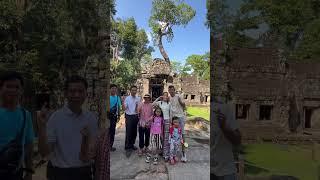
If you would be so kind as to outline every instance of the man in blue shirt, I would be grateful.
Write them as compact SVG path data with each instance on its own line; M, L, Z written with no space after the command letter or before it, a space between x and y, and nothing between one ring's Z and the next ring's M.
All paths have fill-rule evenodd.
M122 106L120 97L117 94L118 88L117 90L117 85L113 84L111 84L110 87L111 92L110 93L110 118L109 116L110 122L110 139L111 151L115 151L116 149L117 148L113 147L115 135L116 128L116 124L118 120L120 114L120 110Z
M22 95L23 91L23 85L24 85L22 76L18 73L14 72L7 72L0 77L0 138L0 156L4 156L4 154L1 154L9 148L8 144L22 133L21 139L22 154L20 166L17 167L18 171L13 174L4 172L0 174L0 179L13 180L19 180L23 179L22 160L23 158L25 161L25 168L26 174L24 178L26 180L31 180L33 171L32 162L34 135L31 114L19 106L19 101Z

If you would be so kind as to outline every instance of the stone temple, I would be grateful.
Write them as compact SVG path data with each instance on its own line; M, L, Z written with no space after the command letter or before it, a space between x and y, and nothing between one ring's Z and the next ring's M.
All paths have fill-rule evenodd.
M212 80L211 89L212 96L222 96L229 95L235 104L236 108L236 118L239 122L241 130L245 139L264 138L269 139L282 134L302 134L307 136L319 134L320 126L320 70L320 62L306 62L301 60L287 59L282 56L281 50L269 47L253 48L238 48L234 47L226 48L222 43L218 43L218 46L211 45L216 53L212 53L211 58L213 61L211 64L211 76Z
M192 105L209 105L210 101L210 89L209 80L200 80L195 76L190 75L182 77L172 72L170 64L162 59L155 58L152 63L144 67L142 71L141 76L137 81L138 92L141 97L145 94L150 94L153 100L162 95L163 92L168 92L168 88L170 85L174 85L177 92L182 94L187 104Z

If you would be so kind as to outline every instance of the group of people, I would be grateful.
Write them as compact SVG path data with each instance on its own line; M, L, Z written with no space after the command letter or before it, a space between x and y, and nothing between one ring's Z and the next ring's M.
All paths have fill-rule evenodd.
M126 133L125 146L127 157L136 150L139 155L145 154L146 162L157 164L159 154L163 155L164 159L174 164L181 147L182 156L181 161L186 161L184 141L185 105L181 96L177 94L174 87L170 86L167 93L152 102L149 94L144 95L142 100L137 94L137 87L132 86L130 90L130 96L122 97L117 96L117 85L111 85L110 106L109 118L110 122L110 130L102 126L99 127L98 118L95 113L84 110L82 106L87 96L87 89L88 85L85 79L79 76L72 76L65 81L64 92L67 101L63 107L52 112L48 111L48 107L45 103L37 116L38 138L38 149L43 158L48 159L47 180L68 180L72 179L83 180L109 180L110 173L109 150L113 151L117 150L113 147L116 124L122 108L125 112ZM13 180L31 180L34 172L33 155L33 149L35 138L34 127L31 113L21 106L24 83L23 76L16 72L10 72L0 75L0 179ZM211 179L236 179L236 171L232 150L232 146L241 144L241 136L234 115L234 107L230 100L227 104L218 102L214 105L223 111L211 114L214 121L212 150L213 154L211 163L212 168ZM136 137L139 132L139 149L135 145Z
M44 104L41 110L37 115L38 137L38 149L42 157L48 159L47 172L47 180L70 180L74 179L81 180L106 180L110 178L109 165L109 132L107 128L99 125L97 115L92 112L84 110L82 106L86 99L88 85L85 79L79 76L71 76L65 83L64 92L67 102L63 107L51 113L50 112L47 104ZM35 134L33 128L33 123L31 113L23 108L20 101L23 91L24 79L18 72L9 72L4 74L0 78L0 120L1 124L0 129L0 179L11 180L31 180L34 172L33 157L33 147L35 140Z
M132 152L137 150L139 156L145 155L146 163L154 162L152 164L157 164L159 159L159 155L162 155L164 159L172 164L178 163L178 157L181 153L181 161L186 162L187 160L185 152L184 132L184 128L186 117L186 105L181 96L177 94L174 86L168 86L168 92L165 92L153 102L150 94L145 94L142 98L137 95L137 87L133 85L130 89L130 96L120 98L117 94L117 85L111 85L110 106L110 134L111 150L114 151L117 149L113 146L117 120L119 118L121 107L125 112L125 124L126 130L125 143L125 147L127 157L131 156ZM139 147L135 147L136 138L139 133Z

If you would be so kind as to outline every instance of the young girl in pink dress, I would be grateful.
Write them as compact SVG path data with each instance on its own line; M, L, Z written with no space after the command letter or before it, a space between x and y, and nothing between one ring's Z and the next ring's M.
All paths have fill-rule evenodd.
M158 154L161 153L162 149L162 128L164 119L163 118L163 114L161 108L156 108L154 112L154 117L151 126L151 132L150 130L151 138L151 147L153 158L153 164L157 164L158 162ZM149 155L149 157L147 156L146 162L149 163L151 158Z

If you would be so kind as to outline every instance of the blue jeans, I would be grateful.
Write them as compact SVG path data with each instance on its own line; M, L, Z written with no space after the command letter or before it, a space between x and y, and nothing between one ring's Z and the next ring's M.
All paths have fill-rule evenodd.
M223 176L216 176L213 174L212 173L210 179L213 180L237 180L237 175L236 174L232 174Z

